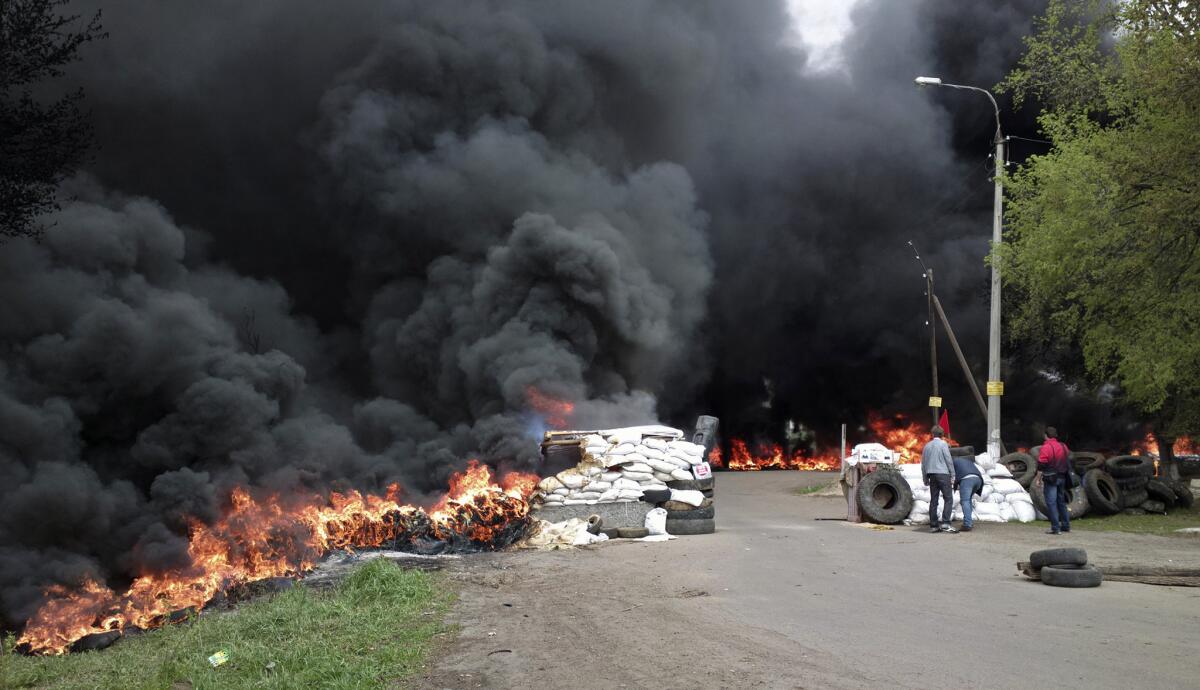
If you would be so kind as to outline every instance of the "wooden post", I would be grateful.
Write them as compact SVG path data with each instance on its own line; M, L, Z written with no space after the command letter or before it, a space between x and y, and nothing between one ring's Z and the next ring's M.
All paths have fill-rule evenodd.
M939 391L937 365L936 330L936 322L933 303L934 298L933 273L932 269L926 269L926 276L927 280L928 310L927 320L930 328L930 346L932 389L932 397L939 397ZM939 407L932 407L932 424L937 425L939 421Z
M987 414L987 406L957 341L952 328L936 295L933 298L934 307L946 330L953 349L981 411L986 420ZM1001 444L1001 453L1006 453L1003 444Z

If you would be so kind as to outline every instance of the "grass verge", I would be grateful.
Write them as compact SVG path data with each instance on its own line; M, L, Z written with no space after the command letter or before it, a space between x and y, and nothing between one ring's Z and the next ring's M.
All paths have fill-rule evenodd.
M1187 527L1200 527L1200 510L1194 507L1190 509L1178 508L1171 509L1166 515L1157 514L1131 515L1120 514L1108 516L1089 514L1071 521L1072 531L1112 531L1189 538L1197 538L1196 534L1176 533L1175 530ZM1029 523L1008 523L1027 529L1046 529L1050 524L1046 521L1036 521Z
M794 490L794 495L810 495L819 493L836 487L837 482L831 482L829 483L819 484L808 486L800 487Z
M451 599L436 575L402 568L380 557L363 565L332 591L316 591L300 585L268 599L250 602L231 611L202 616L190 624L169 626L123 641L104 651L56 657L24 657L7 651L0 656L0 688L296 688L300 687L351 688L385 687L418 672L432 650L433 636L444 629L443 615ZM214 669L206 658L220 650L228 651L229 661Z

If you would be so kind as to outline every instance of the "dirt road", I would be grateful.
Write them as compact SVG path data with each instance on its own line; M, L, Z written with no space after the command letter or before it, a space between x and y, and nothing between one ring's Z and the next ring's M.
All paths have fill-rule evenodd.
M1172 565L1200 565L1200 538L1174 538L1095 532L1056 538L1019 526L983 525L971 534L935 535L905 527L884 531L814 518L845 516L841 499L794 495L798 487L830 479L814 472L720 474L717 489L718 534L650 544L624 541L572 551L489 554L455 561L448 574L463 585L453 620L462 630L417 685L430 688L755 688L994 687L1181 688L1200 683L1200 589L1109 582L1096 589L1073 590L1048 587L1017 576L1014 564L1035 549L1055 545L1083 545L1094 563L1116 563L1147 559Z

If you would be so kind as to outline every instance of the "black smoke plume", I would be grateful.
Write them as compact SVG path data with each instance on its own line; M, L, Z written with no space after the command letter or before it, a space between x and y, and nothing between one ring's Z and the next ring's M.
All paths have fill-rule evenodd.
M815 73L787 39L788 18L782 3L616 2L167 1L137 5L78 0L72 11L102 10L109 39L90 48L67 80L86 88L100 146L95 162L62 190L65 203L40 241L0 245L0 623L16 628L40 605L42 588L92 574L115 584L186 563L187 523L215 519L234 485L277 491L379 490L398 480L414 495L437 493L470 456L504 468L537 468L537 420L530 391L574 402L576 427L687 420L698 412L715 412L733 429L757 425L765 378L775 389L771 419L795 418L820 430L864 419L866 409L919 410L928 390L922 280L905 242L915 240L938 272L940 292L980 372L985 351L990 117L986 104L912 87L921 72L989 87L1011 67L1039 1L860 3L840 71ZM1067 409L1071 397L1029 368L1049 399ZM970 419L965 388L950 386L945 396ZM1011 125L1032 130L1027 112Z

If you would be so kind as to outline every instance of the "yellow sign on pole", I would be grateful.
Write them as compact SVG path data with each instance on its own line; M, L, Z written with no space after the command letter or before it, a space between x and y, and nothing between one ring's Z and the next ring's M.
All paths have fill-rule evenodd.
M929 406L931 407L938 408L942 407L942 398L937 396L931 396L929 399Z
M1001 381L988 381L986 385L987 393L988 396L1004 396L1004 383Z

